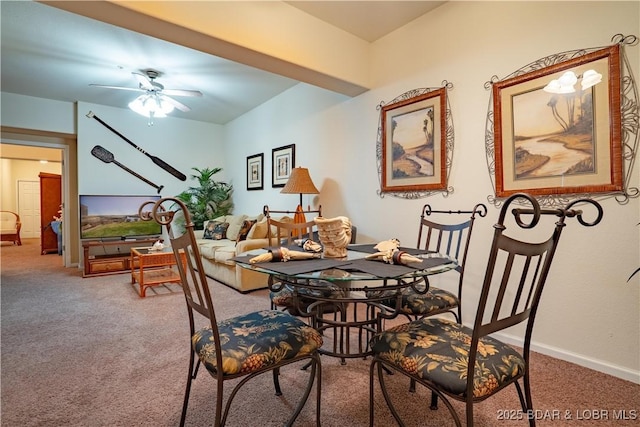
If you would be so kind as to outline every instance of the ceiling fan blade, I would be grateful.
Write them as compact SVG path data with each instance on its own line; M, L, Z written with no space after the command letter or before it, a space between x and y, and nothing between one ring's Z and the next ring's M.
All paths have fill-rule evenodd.
M145 75L141 73L137 72L132 72L132 73L136 78L139 83L141 89L149 90L153 90L155 88L152 84L150 79Z
M163 88L162 93L167 95L180 96L199 97L203 96L202 92L195 90L191 90L169 89L164 89Z
M187 112L191 111L191 109L187 106L176 100L170 97L163 94L158 96L165 100L171 104L180 111Z
M89 84L89 86L100 87L102 88L113 89L123 90L141 92L146 92L146 90L138 88L134 88L115 86L96 84Z

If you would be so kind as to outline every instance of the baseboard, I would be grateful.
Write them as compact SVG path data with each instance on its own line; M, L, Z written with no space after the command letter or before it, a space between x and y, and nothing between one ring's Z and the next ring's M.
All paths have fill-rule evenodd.
M589 357L562 349L544 344L533 342L531 344L531 350L536 352L585 367L635 383L640 385L640 372ZM511 345L522 347L522 340L507 334L494 334L495 338Z

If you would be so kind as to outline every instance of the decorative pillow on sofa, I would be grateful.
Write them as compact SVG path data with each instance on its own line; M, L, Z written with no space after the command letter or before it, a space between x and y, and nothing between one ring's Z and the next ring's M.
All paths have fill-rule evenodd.
M263 218L254 224L247 236L247 239L262 239L266 238L267 234L268 227L266 218Z
M227 215L225 221L229 223L229 226L227 230L227 239L234 241L237 239L239 231L242 226L245 219L247 219L247 215Z
M206 226L204 230L203 239L218 240L227 239L227 230L230 224L227 222L209 221Z
M257 223L257 220L244 220L244 221L238 233L237 240L236 238L236 243L247 239L249 232L253 226L253 225Z

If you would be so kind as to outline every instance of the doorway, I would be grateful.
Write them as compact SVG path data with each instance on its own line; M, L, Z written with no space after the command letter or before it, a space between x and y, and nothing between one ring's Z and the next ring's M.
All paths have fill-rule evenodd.
M44 132L27 133L23 130L3 128L2 137L1 154L3 165L8 161L7 157L38 162L42 159L38 155L31 154L33 149L49 149L54 158L50 159L59 163L56 171L50 171L62 175L62 213L69 226L62 228L62 239L64 246L62 261L65 267L77 267L79 263L79 246L77 226L77 182L76 178L66 179L69 177L73 177L77 170L77 157L76 153L77 141L75 135L55 134ZM18 179L13 179L9 186L9 194L3 190L2 202L12 206L16 211L18 207ZM37 178L37 172L34 178L24 179L29 182ZM13 153L21 150L26 154L22 155ZM45 164L39 168L47 169ZM5 177L3 170L3 182Z

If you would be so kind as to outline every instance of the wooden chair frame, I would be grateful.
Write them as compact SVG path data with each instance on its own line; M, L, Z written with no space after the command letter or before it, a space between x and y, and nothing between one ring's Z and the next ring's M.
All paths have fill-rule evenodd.
M394 417L400 426L404 425L392 403L385 385L383 369L389 369L407 376L428 388L444 401L457 426L461 426L460 420L448 398L465 402L467 427L473 426L473 405L487 398L512 384L516 387L524 416L533 413L533 404L530 387L529 356L534 322L540 300L566 219L575 216L580 224L589 227L594 226L601 221L603 214L601 205L590 199L581 199L571 202L565 208L542 209L535 198L526 194L518 193L509 197L503 204L495 230L473 328L468 354L468 365L466 375L466 389L463 395L453 394L433 382L407 372L381 358L378 354L374 354L370 368L370 425L374 426L374 374L376 370L384 398ZM524 370L500 388L479 398L474 397L474 374L480 339L515 325L527 321L523 339ZM525 199L532 208L517 207L510 209L517 225L524 229L534 229L544 214L558 217L550 237L541 242L519 240L504 234L506 230L505 218L511 206L518 199ZM587 222L583 217L583 211L573 207L580 204L592 205L598 211L595 221ZM535 426L535 417L529 417L530 426ZM439 336L439 340L447 340L447 336ZM530 223L523 220L531 216ZM500 263L501 269L495 268ZM523 386L519 385L522 378Z
M16 220L16 227L14 231L10 232L3 230L0 236L0 241L9 241L19 246L22 244L20 235L21 225L21 221L20 217L17 213L10 211L0 211L0 213L7 213L15 216Z
M306 214L316 214L313 216L321 216L321 206L316 210L309 209L304 211L271 210L266 204L263 209L263 213L267 219L268 228L267 229L267 237L268 241L271 246L291 246L295 244L294 240L301 239L313 239L314 233L317 227L313 219L302 222L295 222L295 215ZM290 222L286 222L274 219L271 214L294 214L294 220Z

